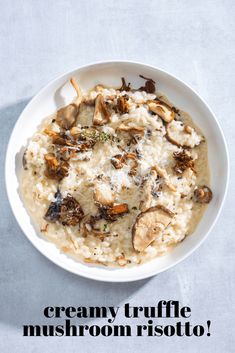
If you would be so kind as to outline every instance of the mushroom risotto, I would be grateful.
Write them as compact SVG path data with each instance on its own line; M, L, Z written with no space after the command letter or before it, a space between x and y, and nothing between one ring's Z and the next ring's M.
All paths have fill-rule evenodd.
M181 241L194 230L212 197L212 192L208 186L209 178L207 155L207 145L202 133L192 120L188 114L176 108L162 95L155 88L155 81L140 75L144 85L136 90L122 78L122 86L116 89L98 85L88 92L83 93L73 77L70 81L76 92L76 97L72 103L58 110L53 116L46 118L30 140L24 154L20 190L27 209L43 237L53 242L65 253L78 260L112 266L122 266L139 264L164 254Z

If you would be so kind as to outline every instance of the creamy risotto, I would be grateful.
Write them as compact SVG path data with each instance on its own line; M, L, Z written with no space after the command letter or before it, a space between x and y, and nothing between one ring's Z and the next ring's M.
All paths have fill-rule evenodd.
M51 116L45 119L30 140L24 154L20 190L27 209L43 237L53 242L65 253L80 261L111 266L119 266L136 265L165 254L194 230L213 195L209 187L209 176L207 156L207 146L204 135L193 122L189 115L175 107L159 92L155 88L155 82L151 79L141 76L144 85L136 90L122 78L122 86L116 89L99 85L87 92L83 92L74 79L70 80L76 94L74 101Z

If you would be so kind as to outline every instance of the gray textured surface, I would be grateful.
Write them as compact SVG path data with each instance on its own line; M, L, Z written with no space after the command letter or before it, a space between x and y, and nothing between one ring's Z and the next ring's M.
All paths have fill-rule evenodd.
M1 211L0 258L0 349L1 353L54 352L138 352L142 351L181 352L234 352L235 341L233 332L235 299L234 260L235 245L234 240L234 197L235 193L234 168L235 138L234 125L235 71L235 4L233 0L163 1L82 1L44 1L12 0L1 2L0 23L0 74L1 78L0 95L1 190L0 207ZM22 234L13 217L7 201L4 185L4 162L6 146L12 128L19 114L32 96L47 82L63 72L92 61L116 58L138 60L158 66L170 71L190 84L205 98L216 114L223 128L230 150L232 173L228 197L220 219L207 241L192 256L176 267L152 279L130 284L103 284L80 278L66 272L52 264L35 250ZM47 305L120 305L128 300L133 304L153 305L159 299L176 299L193 308L192 323L203 323L208 319L212 320L211 337L193 338L22 338L21 324L42 322L41 309Z

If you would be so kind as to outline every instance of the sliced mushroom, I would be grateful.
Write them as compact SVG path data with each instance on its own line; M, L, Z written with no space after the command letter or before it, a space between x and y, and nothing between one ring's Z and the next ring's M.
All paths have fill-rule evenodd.
M140 207L139 207L142 212L145 211L150 208L153 197L152 191L154 186L157 175L157 174L156 170L151 170L149 175L145 183L144 184L144 200L140 202Z
M176 188L170 181L169 175L168 175L166 170L162 168L161 168L157 165L153 166L152 169L156 171L159 176L164 179L166 185L171 191L175 192L177 190Z
M102 94L98 94L95 101L95 109L93 119L93 124L101 126L109 122L111 118L110 112L109 111L107 107L103 97Z
M152 101L148 101L147 103L150 110L161 117L164 121L168 123L175 119L175 113L170 106L163 102L158 100L154 100Z
M126 125L123 123L121 123L117 128L116 130L119 131L127 132L131 135L139 135L143 136L144 134L145 128L141 126L130 126Z
M141 252L145 250L156 238L156 237L161 235L164 230L169 224L174 216L172 212L166 208L160 205L152 207L141 213L137 217L135 223L132 229L132 238L133 246L136 251Z
M99 204L105 206L112 206L115 201L115 196L111 188L110 184L109 184L106 182L98 182L95 184L94 191L94 200Z
M181 121L177 121L175 120L166 125L166 137L168 141L175 145L179 146L177 147L193 148L198 145L199 145L202 140L202 137L191 127L190 126L191 130L190 134L185 130L185 126ZM187 124L187 131L189 127Z
M116 155L111 158L111 162L115 169L120 169L126 164L128 164L129 159L131 162L131 168L129 174L130 175L132 176L136 174L136 171L138 166L137 155L134 153L123 153L125 154L120 154Z
M213 194L211 190L208 186L204 185L205 186L198 186L194 191L194 197L196 202L201 203L208 203L212 200Z
M65 161L59 161L53 153L49 153L44 155L44 158L46 162L46 165L45 176L50 179L54 179L58 181L60 181L69 174L69 164Z
M74 78L71 78L70 82L76 91L77 95L75 101L67 106L62 108L57 111L56 117L56 121L59 126L66 130L70 129L74 124L75 124L79 106L82 101L82 94L80 89L77 83Z

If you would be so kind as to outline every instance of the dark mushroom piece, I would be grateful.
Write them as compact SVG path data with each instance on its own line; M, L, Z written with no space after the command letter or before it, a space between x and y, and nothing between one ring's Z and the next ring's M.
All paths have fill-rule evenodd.
M135 223L132 229L132 239L133 247L136 251L141 252L145 250L156 238L156 237L161 236L162 233L172 220L175 214L169 210L161 205L157 205L159 206L152 207L141 213L137 216Z
M76 122L76 118L78 114L78 110L79 106L82 101L82 94L80 89L77 83L74 78L71 78L70 81L75 90L76 90L77 96L74 102L65 107L62 108L57 111L56 118L55 118L58 125L62 128L66 130L70 129L75 123Z
M62 196L60 190L59 190L55 193L54 198L55 196L55 201L50 204L48 209L44 217L45 220L53 223L54 222L58 221L60 217L60 211L62 199Z
M140 78L141 76L141 78L146 80L145 85L146 86L142 86L137 90L144 91L147 93L151 93L151 94L155 93L155 83L156 83L153 79L142 76L144 75L139 75Z
M130 83L126 84L125 78L123 77L121 78L122 82L122 86L117 90L122 91L130 91L131 90Z
M174 171L178 174L182 174L185 170L189 168L195 172L194 167L194 161L190 153L186 150L181 150L183 151L174 152L173 155L174 160L175 158L176 163L174 167L173 166Z
M60 212L60 221L62 225L69 226L74 226L78 224L84 215L84 213L78 201L73 197L69 194L62 200Z
M104 219L108 221L112 222L116 221L119 217L129 213L129 211L128 204L124 203L122 204L118 204L110 206L111 207L107 206L108 207L102 206L100 208L100 216Z
M196 202L201 203L208 203L212 200L213 194L211 190L208 186L204 185L205 186L198 186L194 191L194 198Z
M49 153L44 155L44 158L46 162L46 165L45 176L50 179L54 179L58 181L61 181L64 177L68 176L69 170L69 164L65 161L59 161L53 153Z
M64 198L63 199L59 190L55 195L56 200L50 204L48 209L44 217L44 219L48 221L53 223L57 221L63 225L66 226L76 226L84 216L83 210L77 200L69 194Z

